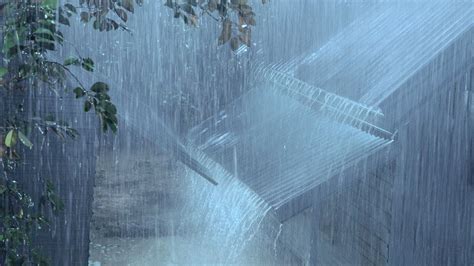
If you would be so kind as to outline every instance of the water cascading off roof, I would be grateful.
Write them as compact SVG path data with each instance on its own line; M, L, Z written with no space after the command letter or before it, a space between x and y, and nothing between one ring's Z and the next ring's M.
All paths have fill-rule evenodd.
M352 100L358 99L367 104L377 105L392 93L407 79L457 37L472 26L473 4L439 1L387 6L383 4L370 10L316 51L296 58L285 64L269 66L257 66L254 70L256 80L263 81L224 110L192 130L189 137L198 147L237 176L273 206L277 208L335 175L345 167L354 163L392 142L392 134L379 125L384 116L377 107L370 107Z
M276 209L296 197L324 182L346 167L367 156L391 142L392 135L374 124L381 114L379 111L309 85L273 68L260 66L255 69L256 80L260 81L254 88L235 101L218 115L206 121L191 131L189 137L192 144L222 165L251 188L268 203Z

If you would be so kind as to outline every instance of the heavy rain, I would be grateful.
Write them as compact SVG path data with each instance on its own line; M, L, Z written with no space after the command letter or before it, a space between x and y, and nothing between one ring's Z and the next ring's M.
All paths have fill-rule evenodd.
M0 0L2 60L0 64L0 137L1 185L0 265L136 265L328 265L442 265L463 266L474 265L474 2L458 0L165 0Z

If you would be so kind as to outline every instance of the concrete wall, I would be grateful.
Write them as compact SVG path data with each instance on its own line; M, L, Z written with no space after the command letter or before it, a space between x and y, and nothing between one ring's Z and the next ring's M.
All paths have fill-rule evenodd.
M339 254L337 261L327 264L392 265L471 265L474 261L474 225L473 214L474 198L473 194L474 174L474 132L473 57L472 38L474 30L471 28L411 77L380 105L386 116L385 128L398 133L395 141L390 147L371 156L354 167L349 168L312 191L290 203L278 212L283 221L299 211L312 207L317 213L312 217L313 243L319 243L312 253L321 259L311 260L324 266L325 253Z
M473 138L474 134L473 117L472 65L458 77L437 88L441 92L436 94L408 117L404 126L399 129L399 138L400 152L397 157L397 165L395 177L392 234L390 261L392 265L469 265L474 262L473 251L474 238L472 234L474 197L474 190L472 185L474 158L472 153L474 148Z
M472 37L474 31L472 28L441 53L428 65L411 78L390 98L382 104L392 126L398 125L398 138L395 144L398 150L395 155L396 163L393 193L392 235L389 260L391 265L471 265L474 261L473 253L474 241L473 221L474 191L472 184L474 159L474 126L473 59Z

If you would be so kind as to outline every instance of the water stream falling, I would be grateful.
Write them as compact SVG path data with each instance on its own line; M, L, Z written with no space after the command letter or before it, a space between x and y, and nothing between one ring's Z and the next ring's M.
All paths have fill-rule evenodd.
M230 169L234 167L229 154L237 153L237 157L239 178L247 184L272 206L277 209L285 203L320 184L342 169L391 143L392 139L386 139L372 135L353 126L365 123L365 118L374 112L370 108L342 99L335 106L330 96L325 98L316 111L291 98L267 85L263 85L247 93L218 116L214 117L192 130L189 137L202 150ZM305 97L302 101L310 101L309 106L314 106L314 100ZM297 89L291 84L282 84L283 87L288 86L288 90ZM306 89L306 94L311 95L318 92ZM326 111L330 105L334 110ZM348 125L340 123L348 120ZM353 110L355 106L362 111Z
M112 265L342 265L397 265L397 261L419 266L441 253L439 261L466 262L469 253L442 252L427 240L431 237L445 244L458 239L464 244L471 243L468 236L451 237L467 230L469 207L462 202L468 197L463 183L470 170L466 170L472 143L470 135L472 110L472 41L466 41L473 32L473 6L471 1L317 1L310 0L273 1L267 6L256 5L257 25L254 30L252 47L233 52L216 44L220 26L212 20L202 19L198 28L192 29L173 19L170 10L165 9L160 1L149 0L128 19L133 33L97 33L76 23L66 35L80 45L75 49L98 60L95 75L80 76L88 81L108 80L111 85L111 94L120 111L120 134L113 139L109 154L118 163L104 168L108 175L105 184L95 189L119 199L110 209L132 213L141 207L146 233L128 235L129 228L138 224L132 216L109 215L108 219L121 224L116 235L105 234L93 239L107 246L124 243L124 259L110 260ZM441 177L430 156L438 156L439 165L449 165L443 158L444 139L453 139L454 155L452 184ZM439 203L427 188L432 186L431 178L445 184L451 195L460 196L457 202ZM94 261L105 261L101 250L91 245ZM112 189L115 176L126 170L129 175ZM442 206L456 209L456 215L444 215ZM410 245L413 254L405 259L403 245ZM459 225L448 230L440 223L445 220ZM450 198L440 188L438 198ZM203 175L218 182L216 186L204 179ZM164 167L160 156L170 160ZM64 50L57 56L67 56L70 51ZM152 176L143 182L139 175ZM440 106L439 114L434 105Z
M192 262L197 264L204 263L210 263L229 264L242 263L242 253L248 243L252 241L260 228L260 225L271 208L266 202L238 179L200 152L190 151L201 163L207 167L220 184L216 187L204 183L201 178L191 171L187 171L187 177L192 180L190 187L189 196L184 211L186 215L182 225L183 235L187 235L199 242L200 247L188 254L181 254L181 258L190 263L189 258L192 258ZM188 232L190 224L192 229Z

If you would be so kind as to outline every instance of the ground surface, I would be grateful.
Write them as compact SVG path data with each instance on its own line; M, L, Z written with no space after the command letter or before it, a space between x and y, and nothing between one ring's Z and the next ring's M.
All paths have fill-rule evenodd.
M126 265L219 265L213 256L213 248L204 246L201 241L190 234L178 233L177 228L182 220L180 211L183 204L183 194L186 184L182 170L173 159L163 155L112 155L102 154L99 158L97 165L97 175L94 193L93 218L91 226L90 265L96 266L111 265L115 266ZM275 232L272 234L263 234L255 236L256 241L251 241L240 258L234 264L239 265L278 265L277 261L284 265L299 265L300 263L290 251L283 249L283 245L275 245Z

